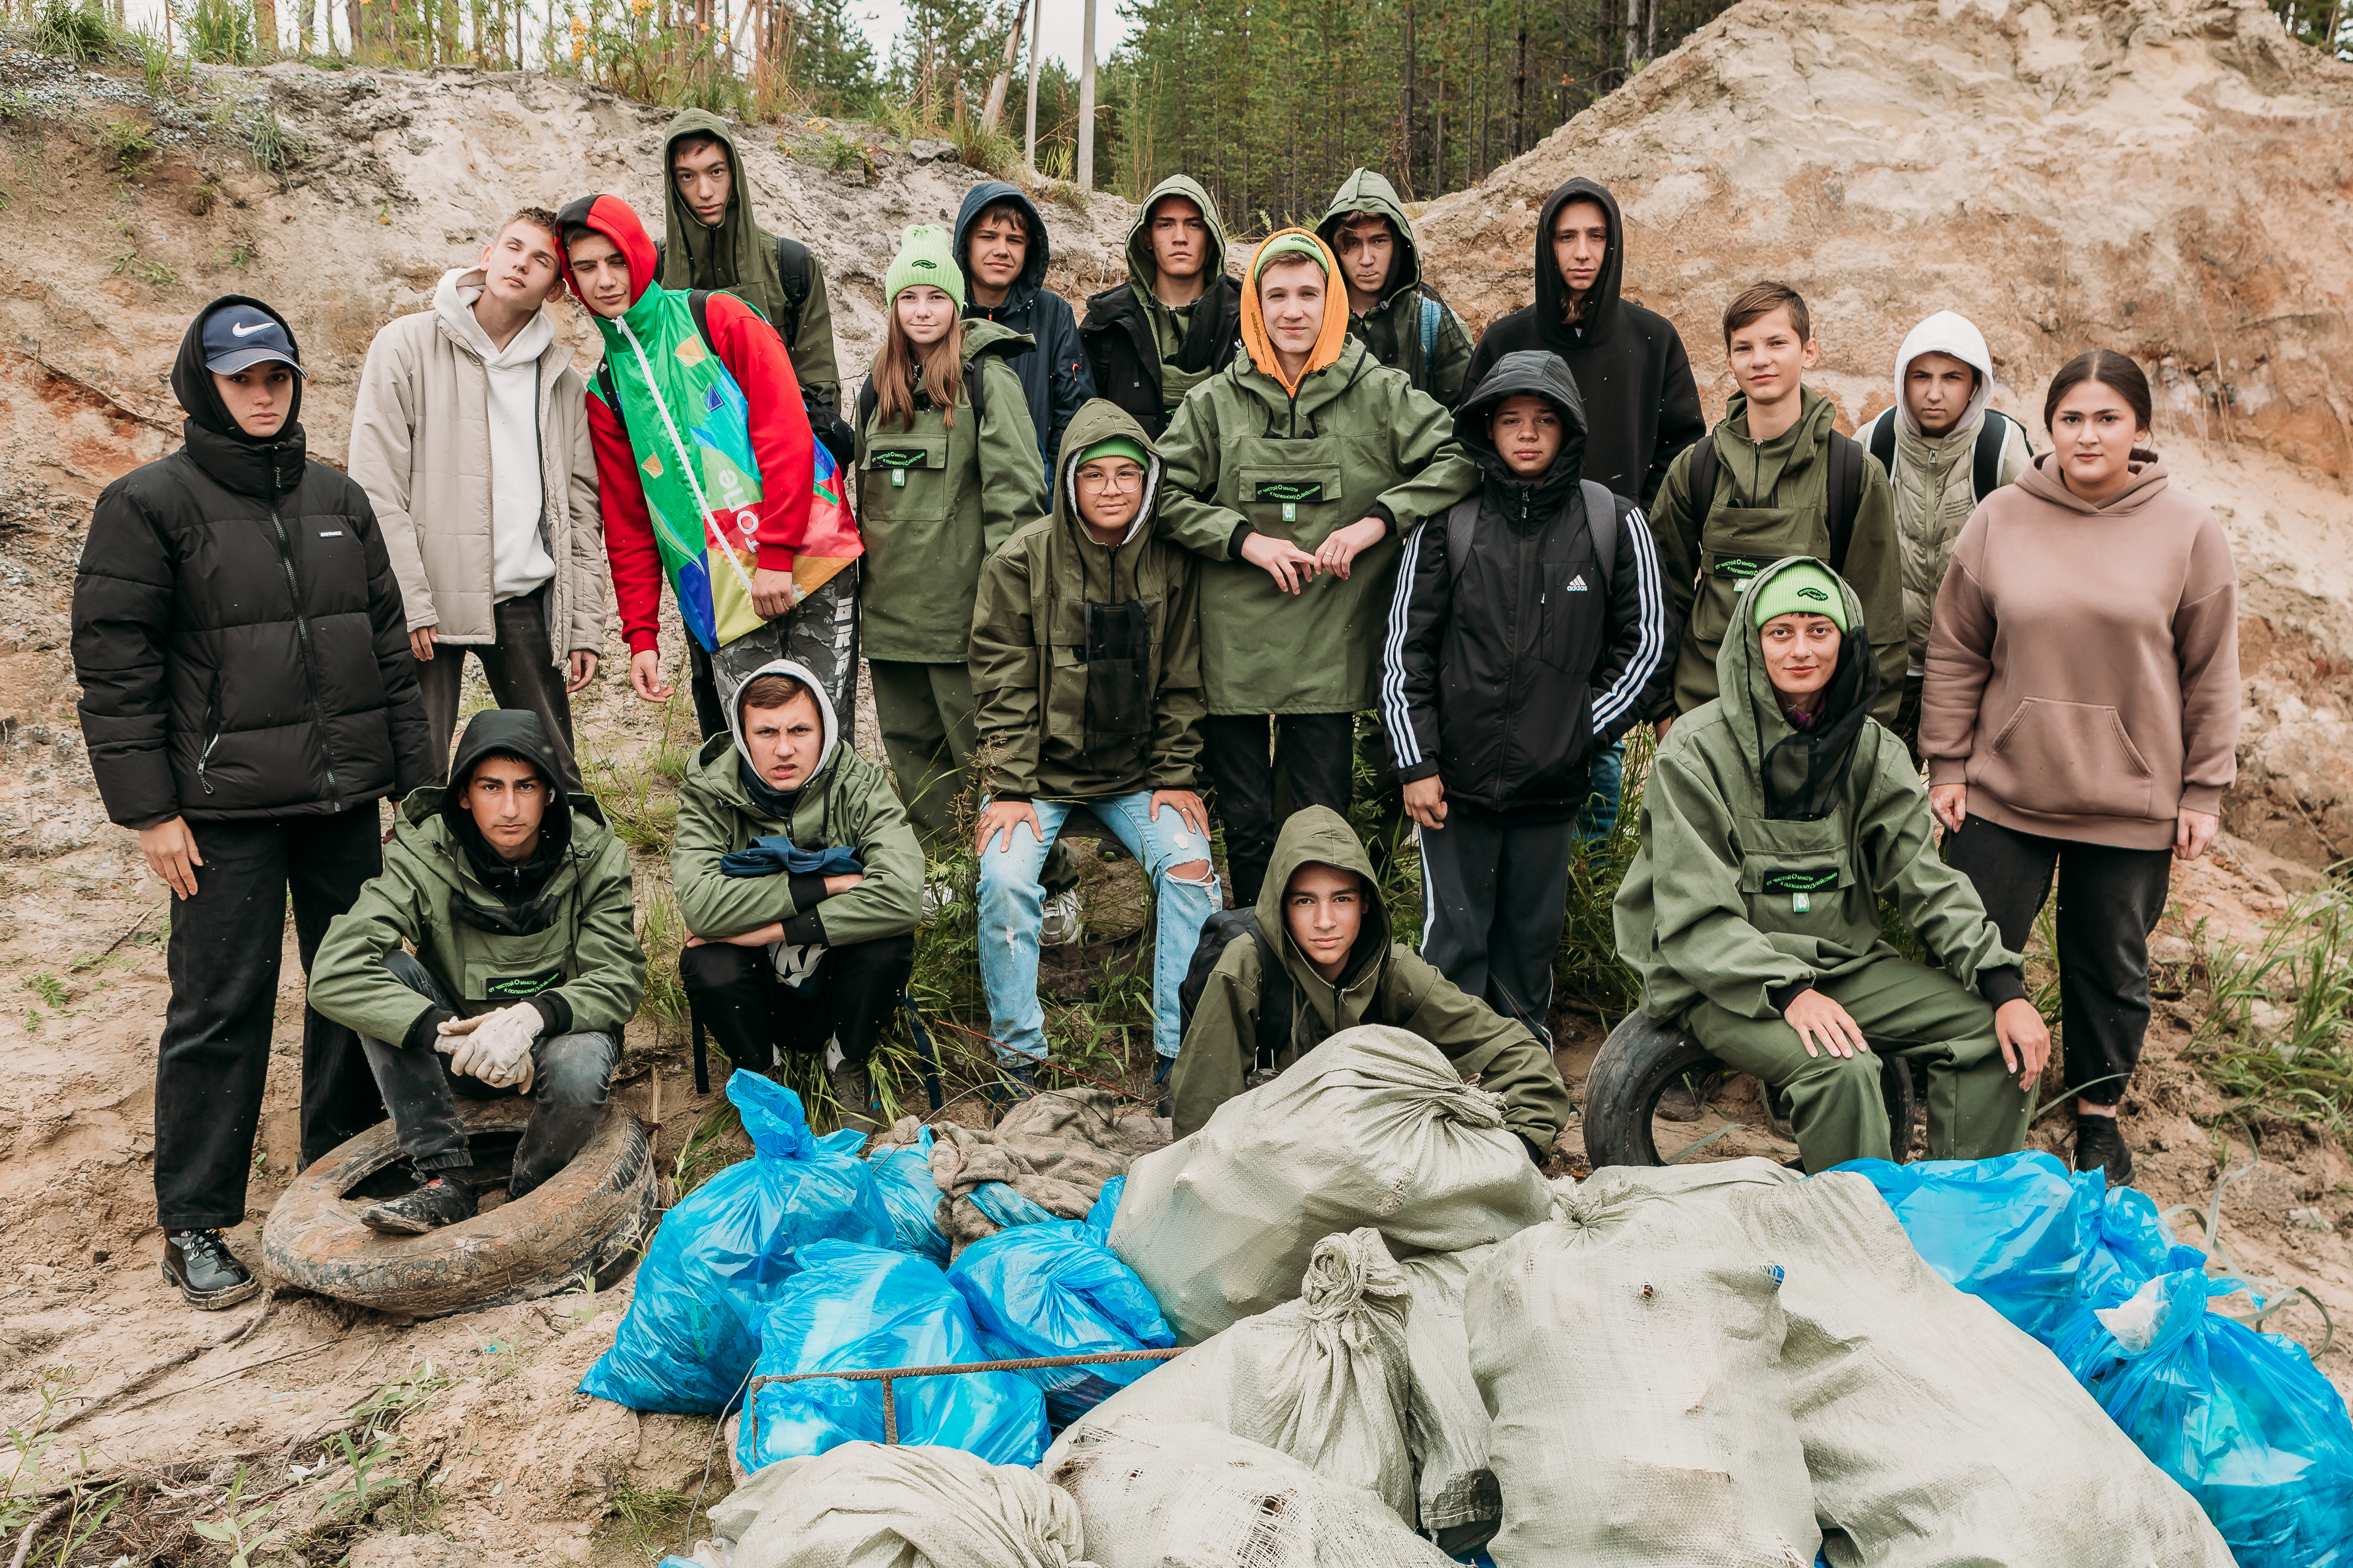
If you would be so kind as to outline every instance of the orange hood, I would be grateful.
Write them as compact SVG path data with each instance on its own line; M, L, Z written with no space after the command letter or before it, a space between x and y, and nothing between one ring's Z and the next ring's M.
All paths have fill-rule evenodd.
M1270 236L1253 256L1242 294L1240 325L1241 339L1256 369L1281 384L1288 395L1296 396L1299 382L1307 374L1335 363L1347 340L1348 314L1338 262L1325 243L1311 230L1291 226ZM1270 339L1260 303L1258 282L1261 258L1267 257L1270 247L1290 236L1309 241L1321 255L1329 289L1321 327L1299 379L1285 376Z

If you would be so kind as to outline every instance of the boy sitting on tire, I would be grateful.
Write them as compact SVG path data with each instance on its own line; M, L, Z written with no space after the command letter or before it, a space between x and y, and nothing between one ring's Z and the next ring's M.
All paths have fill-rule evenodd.
M561 759L536 715L525 710L479 712L461 734L447 785L418 788L403 801L381 873L328 928L312 969L311 1005L357 1032L418 1187L405 1195L364 1208L361 1223L384 1235L415 1235L474 1216L469 1142L455 1100L532 1093L537 1100L513 1162L509 1194L521 1198L564 1169L592 1135L605 1104L607 1080L643 991L647 962L636 937L629 856L589 796L560 794Z
M1394 942L1368 854L1343 817L1326 806L1309 806L1287 820L1274 844L1252 925L1211 916L1202 942L1224 943L1198 990L1172 1078L1174 1131L1180 1139L1203 1126L1219 1105L1285 1069L1335 1032L1365 1024L1387 1024L1428 1039L1468 1079L1504 1097L1505 1123L1538 1164L1548 1155L1570 1109L1568 1095L1548 1052L1523 1025L1468 995L1410 949Z
M1924 788L1901 741L1869 716L1880 684L1856 594L1819 560L1794 556L1770 565L1747 588L1716 659L1720 695L1682 717L1661 744L1642 796L1641 845L1615 901L1618 947L1643 981L1642 1010L1659 1023L1681 1023L1718 1059L1785 1092L1805 1169L1816 1173L1852 1159L1890 1157L1879 1051L1923 1060L1928 1068L1927 1158L1976 1160L2021 1148L2031 1089L2049 1057L2049 1031L2023 992L2020 956L2005 949L1971 884L1936 857ZM1882 941L1879 899L1888 895L1940 969L1905 960Z

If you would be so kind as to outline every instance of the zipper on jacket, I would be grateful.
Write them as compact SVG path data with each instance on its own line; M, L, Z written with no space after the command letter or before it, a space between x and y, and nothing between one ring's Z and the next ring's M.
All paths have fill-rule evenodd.
M217 675L207 700L206 722L209 734L196 762L195 772L198 782L206 795L216 793L206 777L209 758L220 737L221 732L217 704Z
M338 795L332 748L327 739L328 728L322 721L321 703L311 650L311 635L307 620L301 611L301 593L288 536L278 508L273 504L270 514L282 568L288 582L306 689L310 698L312 721L320 736L321 750L325 753L324 769L325 784L331 799Z

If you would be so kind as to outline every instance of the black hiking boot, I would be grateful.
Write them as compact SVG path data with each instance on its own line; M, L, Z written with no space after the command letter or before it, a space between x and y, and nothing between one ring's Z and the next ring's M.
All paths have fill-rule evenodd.
M875 1096L871 1073L866 1064L845 1059L827 1064L827 1079L837 1102L840 1127L871 1134L882 1130L882 1123L874 1116Z
M364 1207L358 1217L364 1226L382 1235L414 1236L475 1217L478 1204L470 1184L437 1175L403 1196Z
M260 1289L260 1280L229 1251L220 1229L168 1232L162 1266L164 1276L192 1306L203 1310L220 1310L253 1298Z
M2133 1155L2121 1136L2116 1117L2079 1114L2075 1121L2076 1134L2073 1162L2077 1172L2104 1169L2109 1188L2129 1187L2134 1178Z

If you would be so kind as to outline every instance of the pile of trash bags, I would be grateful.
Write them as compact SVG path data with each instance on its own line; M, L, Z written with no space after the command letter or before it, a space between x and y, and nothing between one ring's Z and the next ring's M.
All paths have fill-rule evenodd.
M796 1237L764 1295L730 1286L758 1372L788 1374L1185 1349L1172 1359L995 1370L896 1381L896 1446L883 1445L879 1384L823 1376L762 1385L731 1436L742 1488L713 1511L702 1568L929 1563L940 1568L1428 1568L1455 1560L1514 1567L1939 1568L1956 1562L2222 1568L2353 1563L2353 1422L2301 1349L2208 1309L2240 1282L2207 1279L2205 1254L2177 1243L2151 1203L2040 1157L1903 1167L1864 1161L1810 1179L1757 1159L1541 1179L1501 1121L1498 1103L1415 1037L1376 1025L1336 1034L1274 1081L1227 1103L1195 1136L1153 1152L1063 1155L1050 1144L1103 1108L1063 1108L989 1131L902 1124L861 1162L815 1139L749 1160L842 1158L865 1174L871 1204L846 1201L869 1234ZM658 1238L644 1268L673 1281L702 1250ZM670 1342L625 1327L607 1360ZM640 1305L677 1302L641 1276Z

